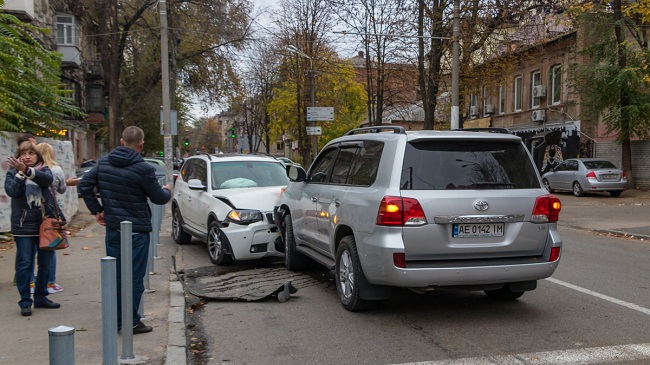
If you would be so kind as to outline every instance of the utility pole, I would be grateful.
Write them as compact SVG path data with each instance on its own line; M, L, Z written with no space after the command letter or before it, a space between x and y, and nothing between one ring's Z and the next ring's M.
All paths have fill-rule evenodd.
M460 48L459 44L460 32L460 9L460 0L454 0L453 11L453 38L452 61L452 96L451 119L450 126L452 130L460 128L459 123L459 66Z
M297 54L305 58L309 59L310 63L310 67L308 71L308 76L310 79L310 86L311 106L314 107L316 106L315 99L315 74L313 66L313 58L301 51L297 47L290 45L286 48L291 52ZM311 140L312 150L312 154L311 161L305 161L306 165L310 164L315 158L318 152L318 136L313 134ZM311 127L315 127L317 122L313 121L310 124Z
M168 184L172 184L172 169L173 171L172 159L173 147L172 149L171 120L170 83L169 68L168 34L167 15L166 0L159 0L160 8L161 48L162 95L163 111L164 143L165 179Z

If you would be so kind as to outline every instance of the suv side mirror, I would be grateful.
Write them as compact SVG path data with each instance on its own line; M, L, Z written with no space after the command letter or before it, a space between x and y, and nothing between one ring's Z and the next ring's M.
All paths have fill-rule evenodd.
M306 177L306 173L304 169L302 167L294 165L289 165L286 167L287 175L292 182L298 182L305 181Z
M200 190L207 191L207 187L202 184L201 180L197 179L192 179L188 180L188 187L192 190Z

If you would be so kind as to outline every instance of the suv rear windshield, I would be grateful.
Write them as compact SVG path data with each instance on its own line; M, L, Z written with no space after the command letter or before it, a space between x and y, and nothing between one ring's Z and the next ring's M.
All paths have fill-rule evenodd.
M462 189L518 189L539 188L540 184L534 167L527 152L521 143L515 143L500 141L443 141L427 140L408 143L406 148L400 186L404 190L439 190Z

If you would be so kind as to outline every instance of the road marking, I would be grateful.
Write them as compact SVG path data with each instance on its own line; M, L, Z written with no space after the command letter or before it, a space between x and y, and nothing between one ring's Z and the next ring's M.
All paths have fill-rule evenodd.
M403 363L398 365L512 365L568 365L577 364L584 365L609 363L626 361L645 360L650 359L650 344L632 344L626 345L565 350L507 355L454 359L434 361Z
M650 316L650 309L631 303L627 302L596 292L565 282L552 278L548 278L544 280L546 280L559 285L596 297L612 303L617 304L642 313Z

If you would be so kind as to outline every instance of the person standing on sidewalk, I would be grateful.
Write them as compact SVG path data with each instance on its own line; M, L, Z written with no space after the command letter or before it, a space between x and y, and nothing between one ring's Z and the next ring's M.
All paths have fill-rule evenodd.
M57 209L49 189L53 181L53 177L49 168L43 165L43 159L36 149L36 145L29 141L24 141L19 146L15 156L8 157L7 162L10 167L7 173L5 181L5 191L11 198L11 232L16 243L16 283L21 298L19 304L22 316L32 316L32 307L54 309L59 308L60 304L48 300L47 279L49 274L53 251L39 249L39 230L43 217L42 207L49 216L54 216L54 209ZM33 273L35 252L38 253L38 272L33 301L30 292L30 279Z
M48 143L43 142L36 145L38 152L42 155L44 166L47 166L51 170L53 177L53 182L51 191L56 191L56 193L61 194L65 193L68 185L74 185L78 184L78 180L76 178L65 179L65 175L61 167L57 163L55 159L55 153L53 147ZM47 288L49 294L58 293L64 289L55 282L56 274L56 255L53 251L51 269L48 279ZM59 206L60 214L63 220L66 220Z
M107 156L100 158L95 166L85 174L78 186L78 190L89 210L99 224L106 226L106 237L105 241L107 255L116 258L117 283L117 303L118 331L121 327L121 239L120 227L122 221L130 221L132 225L132 244L133 334L151 332L153 328L142 323L138 311L144 288L144 277L146 273L149 248L150 233L152 230L151 215L147 198L153 203L160 205L165 204L171 199L172 187L168 184L161 187L156 177L154 168L141 157L144 144L144 132L136 126L129 126L122 132L121 146L115 148ZM94 191L97 186L101 199L101 205Z

